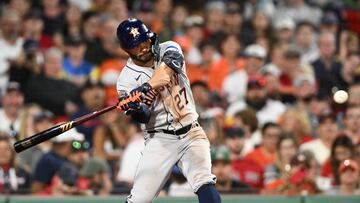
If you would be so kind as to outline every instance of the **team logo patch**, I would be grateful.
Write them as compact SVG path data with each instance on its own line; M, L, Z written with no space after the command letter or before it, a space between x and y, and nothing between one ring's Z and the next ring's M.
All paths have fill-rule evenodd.
M140 36L140 31L139 33L138 28L131 27L131 30L129 34L131 34L135 39L139 34Z

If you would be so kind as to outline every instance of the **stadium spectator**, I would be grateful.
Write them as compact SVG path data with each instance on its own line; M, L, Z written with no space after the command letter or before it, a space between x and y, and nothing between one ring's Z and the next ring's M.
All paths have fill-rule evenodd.
M330 114L323 115L319 117L319 123L317 129L318 138L311 141L305 143L300 146L300 150L302 151L306 150L310 151L314 154L316 159L318 163L319 163L321 167L330 156L331 148L332 144L336 137L338 133L338 129L335 116L333 114L329 113Z
M237 127L226 127L225 130L225 144L229 149L229 154L232 167L235 177L239 180L248 185L255 190L261 189L263 185L263 170L261 166L254 161L249 159L244 159L242 155L242 151L244 147L245 139L245 133L241 128Z
M15 62L17 58L20 54L22 52L24 40L20 35L21 16L20 18L19 14L15 11L10 9L6 9L2 14L0 19L1 29L0 48L2 50L0 54L0 87L5 87L6 87L9 78L8 71L11 63ZM6 91L2 88L1 91L1 95Z
M52 146L52 141L47 141L42 143L41 143L17 155L17 158L19 162L19 165L23 167L28 173L33 174L33 173L38 162L43 155L51 150ZM34 115L32 117L32 124L31 128L33 129L33 133L29 134L26 134L25 138L33 135L34 134L39 133L48 129L54 126L54 124L52 120L54 115L50 112L46 110L40 108L38 112Z
M274 123L269 122L264 124L261 130L262 136L262 141L260 146L252 151L249 152L245 157L245 159L249 159L252 160L261 166L263 170L269 165L273 164L275 163L276 153L276 144L282 132L280 126Z
M305 64L310 64L319 57L319 52L318 47L316 43L316 34L315 30L316 30L315 26L311 23L307 21L303 21L301 22L300 22L296 25L294 42L293 45L296 49L300 51L301 55L301 62Z
M309 6L306 2L305 0L289 0L284 2L284 4L279 6L273 16L274 22L276 22L286 17L291 17L297 24L299 21L303 21L306 20L316 25L319 24L322 15L322 11L318 8Z
M314 71L319 90L318 89L319 93L325 94L329 96L333 93L333 88L343 89L347 87L341 75L342 65L339 61L336 60L335 55L336 43L334 34L326 32L327 33L321 33L318 40L318 43L320 55L319 58L315 60L312 64Z
M275 163L266 167L264 174L264 185L271 184L271 181L272 182L285 177L289 171L291 166L290 165L291 159L298 153L299 143L297 138L292 134L287 134L285 133L280 136L278 141L276 145L276 154Z
M232 126L240 127L244 132L245 142L243 148L241 152L242 156L243 156L254 149L260 145L262 140L261 135L261 133L258 127L258 120L256 116L256 111L251 108L247 108L238 112L232 117L228 117L225 121L225 126Z
M316 94L316 86L314 77L309 75L303 74L298 74L293 80L293 85L292 83L293 89L293 96L295 97L295 101L294 106L303 110L307 111L309 114L310 109L309 107L310 101Z
M340 184L340 180L339 173L337 172L340 165L344 160L349 159L353 159L354 157L354 146L350 138L345 135L339 135L334 141L331 147L331 153L329 158L324 164L322 167L321 174L322 177L328 177L332 185L338 185Z
M103 108L105 104L105 92L103 88L103 84L99 82L95 81L87 80L82 89L81 92L82 105L79 107L78 111L74 113L71 117L71 119L74 119L87 114ZM97 118L92 119L82 125L76 127L77 130L85 135L85 140L89 142L90 144L90 148L92 148L93 144L93 138L94 132L96 127L101 124L101 120L98 116Z
M80 175L78 181L77 188L81 191L87 191L91 194L96 195L109 195L111 191L112 187L112 183L110 179L108 166L105 160L102 159L97 157L92 157L86 161L84 165L80 171Z
M281 72L281 68L283 60L284 51L288 49L286 48L289 46L279 43L277 43L272 46L270 56L270 61L261 68L260 71L263 74L271 74L277 77L277 78L280 76Z
M212 166L212 172L217 178L217 182L216 187L220 192L225 193L250 193L254 191L253 189L252 189L246 184L233 178L233 174L234 172L232 168L229 149L225 146L224 145L220 145L215 148L213 148L211 152Z
M295 22L289 17L287 17L283 19L279 19L279 21L273 26L275 31L274 37L277 44L286 45L291 43L295 34Z
M84 85L87 80L98 80L99 76L98 70L95 66L84 59L84 55L86 48L85 41L80 37L71 37L65 41L66 47L66 52L67 56L63 59L63 71L65 75L65 79L71 82L80 88Z
M248 79L259 75L259 71L264 64L267 56L266 50L261 46L257 44L253 44L246 47L244 52L245 56L245 63L243 68L241 65L241 69L236 69L234 68L229 70L226 77L224 77L222 84L222 92L229 104L231 104L240 100L244 100L246 94L247 88ZM219 73L214 72L213 75L219 77ZM225 67L220 65L218 69L222 69ZM212 83L211 80L213 79L210 75L210 84ZM232 88L236 85L236 89Z
M97 30L98 36L94 41L88 42L87 47L84 58L87 61L93 64L97 65L101 64L104 60L113 58L117 56L126 56L123 51L118 45L116 37L116 29L118 25L118 21L110 15L103 14L99 16L99 29Z
M355 52L351 52L343 59L342 64L343 66L341 70L342 78L344 81L344 90L348 90L348 87L352 84L360 81L360 76L358 70L360 63L360 54Z
M360 106L360 83L354 83L350 85L348 91L349 97L347 101L347 105L352 106Z
M35 74L39 74L41 70L41 66L40 63L43 59L43 54L40 52L49 46L43 41L42 29L43 31L43 22L41 18L41 13L36 11L32 11L24 16L23 21L23 26L22 35L24 40L22 50L17 58L18 59L11 64L9 72L9 80L19 82L24 90L27 82L30 77Z
M73 140L71 143L71 153L67 156L67 160L63 163L57 172L52 179L53 188L52 186L51 196L52 195L88 195L87 191L80 190L77 186L79 177L79 174L81 169L89 158L89 154L88 152L90 145L83 139L79 140Z
M12 148L12 144L9 136L3 133L0 133L0 176L1 174L0 181L0 193L4 195L9 194L28 194L30 187L30 174L28 173L22 168L16 164L15 159L15 153Z
M20 126L22 121L20 119L20 115L24 106L24 96L21 90L20 84L16 82L9 82L9 83L6 88L5 93L2 97L1 99L2 103L2 108L0 108L0 132L3 132L9 135L13 139L17 139L20 137L18 137L20 130Z
M113 16L118 22L122 22L122 21L127 19L129 15L129 13L126 1L122 0L110 0L108 3L107 7L107 11L106 12Z
M26 85L25 92L25 101L28 103L37 103L43 108L47 109L52 112L56 116L62 116L68 113L71 114L76 110L77 106L75 105L79 99L79 91L77 87L71 83L63 79L62 78L62 66L63 54L59 49L55 48L49 48L45 53L44 63L41 74L31 76Z
M70 154L71 150L72 141L77 140L79 141L84 140L84 135L77 132L74 128L54 138L51 150L43 155L38 162L35 168L34 172L32 176L31 191L33 194L40 195L48 195L52 194L53 186L56 184L53 180L54 175L58 172L60 168Z
M339 187L333 189L325 192L325 194L330 195L358 195L360 194L360 190L358 186L359 176L359 168L358 164L354 161L350 159L348 159L342 162L341 162L338 168L338 172L340 177L340 183Z
M277 122L281 114L285 111L286 107L282 102L270 99L268 96L264 87L266 83L264 77L252 77L247 82L247 89L245 97L245 101L240 100L236 102L229 106L226 112L226 115L230 116L237 112L242 110L248 107L252 108L257 111L256 115L259 122L260 127L267 122Z
M310 195L318 193L319 191L316 185L316 181L313 173L314 171L313 161L314 159L313 154L304 151L295 155L291 158L290 165L286 174L286 175L281 178L271 182L265 186L265 189L261 192L267 195L272 194L285 195L289 196L304 195Z
M219 93L223 93L227 97L227 93L223 86L225 82L227 76L237 70L244 68L244 60L237 55L240 53L241 46L240 42L235 35L231 34L225 36L222 40L220 44L220 48L221 58L213 63L210 67L208 82L210 89ZM262 51L260 56L261 58L264 54ZM257 53L252 53L255 54Z
M219 55L214 45L208 42L204 42L198 46L201 52L201 63L199 64L187 64L187 73L191 84L197 81L201 81L206 83L209 84L209 76L211 64L215 61L216 61L219 56Z
M300 75L309 75L310 77L314 77L312 67L309 66L301 63L300 57L300 53L297 49L293 48L288 48L284 53L282 62L281 71L279 78L281 85L280 90L282 94L282 98L283 102L288 103L294 103L294 87L293 83L295 78Z
M270 18L263 9L257 9L253 14L252 18L245 21L242 25L242 32L241 41L244 46L248 46L255 43L258 38L262 38L271 39L272 41L273 35L272 37L273 33L272 28L270 22Z
M281 116L278 122L282 129L284 133L289 133L293 134L299 143L300 144L302 144L310 141L313 140L313 136L311 134L311 124L307 113L305 110L294 107L290 107L286 109L286 110Z
M66 8L64 13L65 17L65 21L64 26L62 31L62 35L64 39L73 38L77 38L82 36L82 16L80 8L75 4L71 4L71 2Z
M343 129L340 131L343 133L351 139L354 145L360 142L360 106L349 106L345 109L344 113L343 122Z

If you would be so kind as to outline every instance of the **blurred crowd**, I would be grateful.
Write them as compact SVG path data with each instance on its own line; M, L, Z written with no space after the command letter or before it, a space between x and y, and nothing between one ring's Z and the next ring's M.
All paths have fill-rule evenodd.
M136 0L0 0L0 7L0 166L0 193L8 194L59 195L95 195L128 194L144 144L141 126L119 111L113 111L85 123L59 136L18 154L13 151L12 143L43 131L59 123L69 121L117 102L116 80L128 57L119 46L116 37L116 28L121 21L131 16L141 19L150 29L158 34L160 42L171 40L178 42L182 48L200 122L210 141L213 172L217 177L217 188L224 194L305 195L317 194L336 195L360 195L360 3L356 0L216 0ZM190 196L194 194L179 169L175 165L160 195L177 196Z

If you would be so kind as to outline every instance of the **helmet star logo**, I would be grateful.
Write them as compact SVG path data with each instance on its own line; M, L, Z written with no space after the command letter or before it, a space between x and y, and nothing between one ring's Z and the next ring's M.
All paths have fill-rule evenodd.
M138 28L136 28L132 27L130 33L128 34L131 34L134 38L138 36L139 34L140 36L140 31L139 33Z

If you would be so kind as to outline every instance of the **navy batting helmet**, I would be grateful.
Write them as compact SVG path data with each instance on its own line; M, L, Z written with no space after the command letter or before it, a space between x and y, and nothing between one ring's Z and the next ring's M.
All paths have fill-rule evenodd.
M149 30L143 22L137 19L133 18L130 18L120 23L117 29L117 37L120 43L121 47L127 49L131 49L146 41L150 39L152 40L156 37L154 33Z

